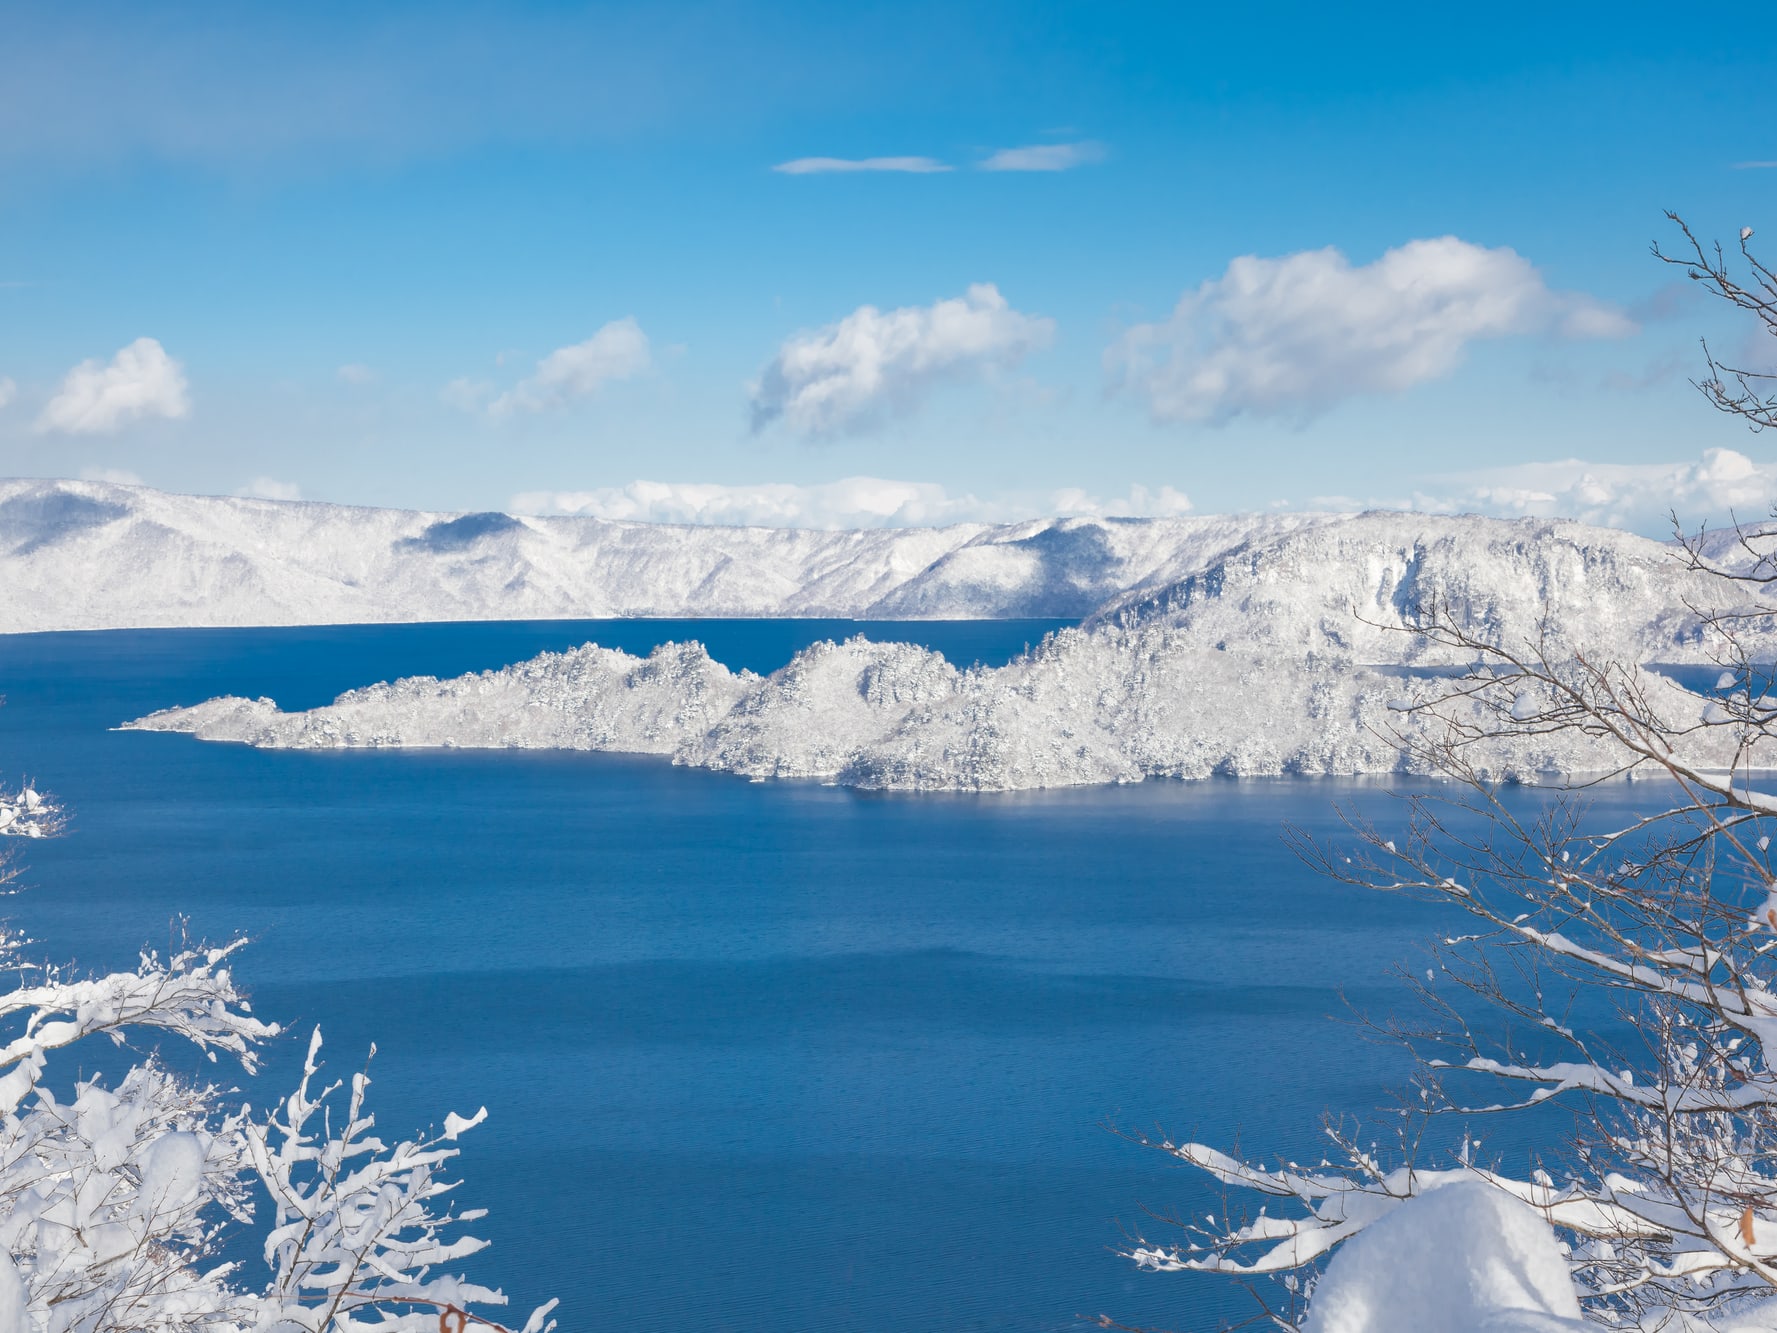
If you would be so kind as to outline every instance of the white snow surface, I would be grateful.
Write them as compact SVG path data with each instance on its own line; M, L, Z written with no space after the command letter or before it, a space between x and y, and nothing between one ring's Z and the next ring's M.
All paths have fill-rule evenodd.
M0 481L0 632L156 627L623 617L824 617L869 619L1082 618L1111 596L1165 579L1181 560L1192 565L1256 532L1282 533L1326 521L1323 515L1277 515L1260 518L1051 519L1012 524L842 531L670 525L496 513L436 513L230 497L197 497L97 481Z
M867 788L996 790L1226 775L1386 773L1404 765L1393 731L1421 725L1398 710L1444 669L1463 666L1413 631L1416 616L1436 604L1478 633L1512 644L1536 637L1629 664L1706 662L1695 606L1720 604L1724 588L1685 569L1665 544L1576 523L1387 513L1289 523L1207 520L1164 554L1157 524L1101 530L1140 534L1151 571L1111 597L1079 628L1063 630L1006 667L961 669L919 646L853 640L815 644L768 678L727 671L696 644L665 645L645 660L595 645L445 682L421 677L350 691L328 706L286 715L271 700L218 699L152 714L127 725L271 747L442 746L567 748L640 752L749 776L819 778ZM1558 734L1492 743L1474 757L1503 777L1612 769L1618 758L1599 742ZM1658 707L1695 719L1705 702L1651 671L1641 679ZM1045 540L1099 541L1092 524L1044 527ZM1707 765L1726 728L1706 733L1693 760Z
M1599 1325L1584 1321L1565 1255L1552 1228L1534 1209L1487 1183L1468 1181L1448 1184L1409 1200L1338 1249L1313 1291L1303 1333L1582 1333Z

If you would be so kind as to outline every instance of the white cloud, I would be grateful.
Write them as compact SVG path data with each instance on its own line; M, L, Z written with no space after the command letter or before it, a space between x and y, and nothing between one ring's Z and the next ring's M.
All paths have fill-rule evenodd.
M819 436L866 429L887 413L910 411L933 382L1018 363L1028 351L1046 345L1053 337L1054 321L1013 310L993 284L975 284L961 297L887 311L864 305L834 325L787 339L750 391L755 431L780 418L798 432Z
M793 527L831 529L924 526L963 522L1005 522L1052 515L1130 516L1183 514L1191 508L1188 498L1172 487L1132 487L1128 496L1106 500L1075 489L1039 494L979 498L971 494L953 496L940 484L853 477L829 483L809 485L774 483L737 486L636 481L627 485L572 492L529 492L512 497L513 512L585 515L609 520L715 525Z
M439 399L445 405L464 412L479 413L497 390L490 382L460 377L450 381L440 390Z
M243 497L283 501L297 501L302 498L300 489L298 485L263 476L254 478L235 491L235 495Z
M949 172L953 167L938 160L923 156L885 156L860 159L848 159L828 157L811 157L795 159L774 165L772 171L792 175L869 172L880 172L914 174L929 174Z
M978 164L978 170L998 172L1060 172L1104 160L1103 145L1089 141L1076 142L1023 146L998 150Z
M16 397L17 385L10 377L0 376L0 409L4 409L12 403Z
M629 379L647 370L651 363L649 340L633 318L628 317L607 323L586 341L553 351L539 362L535 373L495 399L487 407L491 415L540 411L560 406L573 399L595 394L607 383ZM466 382L456 380L446 392Z
M1307 418L1355 394L1395 392L1452 373L1472 340L1541 332L1567 338L1620 337L1636 328L1624 312L1581 294L1551 291L1531 263L1509 248L1486 249L1450 236L1411 241L1358 268L1332 247L1273 259L1245 256L1232 261L1225 274L1184 295L1168 320L1132 327L1104 353L1110 382L1144 397L1155 420L1223 422L1241 413Z
M977 516L981 506L973 496L950 497L941 485L855 477L818 485L779 483L736 485L667 483L639 480L626 485L575 492L530 492L513 497L512 509L526 513L569 513L614 520L721 525L835 528L923 525L959 521Z
M89 433L110 432L135 419L152 415L176 420L189 414L188 386L179 362L169 357L157 339L143 337L120 349L107 366L95 360L84 361L70 371L37 419L35 429L40 432Z
M113 484L136 486L141 486L146 484L141 476L128 470L95 466L81 468L79 476L82 480L103 482Z
M1669 533L1669 515L1675 512L1687 528L1727 523L1732 515L1759 521L1777 502L1777 464L1759 464L1736 450L1713 447L1691 462L1640 464L1597 463L1574 459L1512 466L1455 475L1429 493L1413 496L1414 507L1438 510L1479 512L1507 516L1566 517L1658 535Z
M350 363L339 366L336 372L337 378L343 383L355 386L367 385L376 381L380 377L374 369L362 363Z

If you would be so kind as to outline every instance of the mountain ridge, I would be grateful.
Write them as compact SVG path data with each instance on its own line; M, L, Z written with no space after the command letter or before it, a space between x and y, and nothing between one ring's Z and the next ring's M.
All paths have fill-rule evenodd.
M1109 597L1141 584L1169 565L1258 531L1281 532L1330 520L1326 515L1133 519L1061 518L997 525L835 530L666 525L587 518L385 509L320 502L193 496L107 482L23 479L0 482L0 632L149 627L652 617L742 617L900 619L1084 618Z

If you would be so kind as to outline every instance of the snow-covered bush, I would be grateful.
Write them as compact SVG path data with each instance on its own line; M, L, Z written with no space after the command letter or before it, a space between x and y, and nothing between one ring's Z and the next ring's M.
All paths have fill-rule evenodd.
M483 1247L458 1226L482 1214L449 1212L439 1169L455 1155L454 1139L482 1119L447 1116L442 1133L388 1146L376 1137L364 1104L368 1077L316 1089L320 1033L313 1033L301 1084L270 1116L259 1116L219 1086L178 1078L150 1055L109 1085L92 1077L60 1099L43 1082L52 1055L87 1038L163 1035L184 1039L209 1056L228 1055L253 1074L260 1047L280 1030L254 1016L234 980L231 962L243 943L185 948L167 958L144 952L135 970L88 977L26 963L22 937L0 925L0 966L17 980L0 998L0 1333L176 1333L324 1333L463 1333L471 1327L502 1328L471 1308L506 1303L502 1295L437 1270ZM60 830L56 804L27 788L0 796L0 835L40 838ZM259 1223L269 1281L219 1255L223 1236ZM529 1316L526 1333L551 1329L550 1303ZM14 873L0 862L0 883Z
M1484 1292L1438 1328L1565 1328L1579 1310L1590 1325L1688 1331L1777 1330L1777 878L1769 853L1777 822L1777 675L1763 637L1777 616L1777 524L1681 540L1678 559L1717 582L1719 608L1699 615L1720 676L1681 707L1636 664L1596 660L1549 629L1528 644L1475 632L1444 606L1423 607L1422 634L1477 666L1412 702L1398 738L1424 768L1454 780L1454 796L1412 798L1405 833L1356 827L1357 847L1297 846L1322 873L1375 890L1419 895L1465 916L1417 987L1429 1020L1386 1025L1417 1056L1417 1078L1394 1155L1335 1125L1336 1165L1262 1167L1196 1143L1154 1145L1265 1201L1255 1213L1187 1226L1185 1239L1130 1247L1145 1268L1284 1277L1274 1326L1315 1330L1432 1327L1368 1316L1392 1282L1407 1300L1423 1275L1423 1237L1395 1217L1436 1218L1418 1200L1452 1188L1514 1197L1559 1232L1577 1305L1490 1309ZM1588 813L1584 788L1570 788L1530 817L1502 794L1489 759L1500 739L1585 736L1617 755L1617 775L1651 779L1647 815L1614 827ZM1553 1100L1573 1110L1573 1132L1516 1171L1473 1154L1466 1126L1479 1116L1539 1109ZM1686 230L1688 276L1777 334L1777 277L1740 245L1752 277L1743 285ZM1709 359L1708 400L1758 429L1777 424L1773 376L1723 366ZM1416 1161L1429 1116L1463 1116L1462 1149L1441 1169ZM1471 1233L1444 1237L1481 1263L1497 1238L1470 1208ZM1319 1291L1313 1277L1326 1255L1355 1238L1351 1260L1335 1256Z

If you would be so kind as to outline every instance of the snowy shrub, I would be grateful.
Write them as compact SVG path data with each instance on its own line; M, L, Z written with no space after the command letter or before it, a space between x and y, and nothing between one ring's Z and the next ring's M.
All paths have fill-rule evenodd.
M453 1187L437 1173L457 1152L453 1141L483 1117L447 1116L443 1133L389 1145L378 1139L364 1104L369 1078L315 1088L321 1034L314 1032L299 1088L268 1116L259 1116L215 1085L177 1078L149 1055L109 1086L96 1077L77 1084L64 1101L42 1082L52 1054L90 1038L163 1034L188 1041L214 1061L222 1053L255 1073L260 1047L280 1029L255 1017L234 981L231 961L244 942L183 949L167 958L144 952L134 970L87 978L25 963L23 938L0 926L0 964L18 979L0 1004L0 1333L103 1333L107 1331L255 1333L464 1333L472 1327L501 1328L472 1307L505 1304L504 1296L437 1269L476 1252L484 1243L459 1231L480 1212L451 1213L441 1200ZM61 828L55 804L27 788L0 796L0 835L41 838ZM262 1224L269 1281L219 1257L221 1239ZM526 1333L552 1328L552 1302L529 1316ZM13 875L0 863L0 884Z

